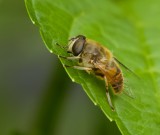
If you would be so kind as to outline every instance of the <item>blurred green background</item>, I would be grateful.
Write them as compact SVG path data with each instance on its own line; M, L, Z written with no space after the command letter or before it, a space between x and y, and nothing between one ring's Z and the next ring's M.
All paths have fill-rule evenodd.
M49 52L42 41L38 29L31 22L26 11L24 1L20 0L0 0L0 76L0 135L109 135L119 135L120 133L115 123L108 120L98 107L94 106L82 89L80 85L71 82L61 65L57 57Z

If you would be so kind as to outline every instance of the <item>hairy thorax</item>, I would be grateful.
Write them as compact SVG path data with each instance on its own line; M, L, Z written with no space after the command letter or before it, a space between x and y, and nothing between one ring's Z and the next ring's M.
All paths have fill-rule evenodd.
M80 64L81 65L86 67L97 68L95 67L95 63L97 64L106 65L109 61L111 58L111 54L108 54L106 49L101 47L98 43L96 44L90 43L89 45L88 42L85 46L84 50L81 54L81 58L79 62Z

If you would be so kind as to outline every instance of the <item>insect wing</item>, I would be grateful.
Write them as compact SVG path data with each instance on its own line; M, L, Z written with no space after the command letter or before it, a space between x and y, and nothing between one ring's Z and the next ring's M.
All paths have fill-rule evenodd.
M119 67L123 67L122 68L124 79L124 88L123 93L131 98L135 98L134 89L136 88L137 84L138 83L139 83L141 79L140 78L139 76L126 66L116 58L114 57L115 62L121 66Z
M140 79L140 77L130 69L121 62L116 58L114 56L114 59L118 64L129 72L131 73L136 77Z

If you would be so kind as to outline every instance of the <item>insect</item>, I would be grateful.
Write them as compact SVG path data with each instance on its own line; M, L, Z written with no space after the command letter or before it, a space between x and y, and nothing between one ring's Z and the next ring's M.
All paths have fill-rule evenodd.
M82 35L79 35L75 37L70 39L67 48L67 53L69 53L73 56L67 57L59 56L61 57L70 60L79 60L78 65L72 66L64 65L67 67L71 67L80 70L84 70L90 73L92 73L98 77L99 77L104 80L106 89L106 94L109 105L113 111L114 109L109 92L109 86L111 86L114 93L115 94L119 94L123 91L124 87L124 80L122 70L121 70L119 65L121 65L130 71L130 70L113 56L110 50L93 40L89 39Z

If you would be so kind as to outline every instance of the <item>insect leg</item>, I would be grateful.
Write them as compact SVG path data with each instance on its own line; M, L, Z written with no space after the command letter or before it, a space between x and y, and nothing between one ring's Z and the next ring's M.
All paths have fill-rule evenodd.
M57 43L55 44L60 47L61 49L65 49L69 46L63 46Z
M80 70L84 70L91 71L92 69L93 68L79 66L73 66L63 65L68 68L72 68Z
M81 58L79 57L74 57L76 56L68 57L62 56L58 56L58 57L70 60L77 60Z
M104 77L106 88L106 94L108 102L112 110L113 112L114 110L114 109L110 96L108 89L108 84L107 77L105 75Z

